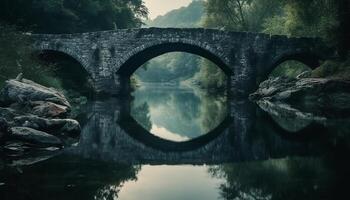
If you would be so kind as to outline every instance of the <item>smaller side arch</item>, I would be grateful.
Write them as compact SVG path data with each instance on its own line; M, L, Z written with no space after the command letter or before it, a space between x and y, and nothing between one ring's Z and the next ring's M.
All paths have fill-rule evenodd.
M315 69L320 66L321 56L318 55L311 52L288 52L280 55L274 58L270 64L268 64L263 73L259 76L258 80L261 82L267 79L274 69L284 62L289 61L297 61L304 64L312 69Z
M62 43L38 43L34 45L35 54L39 54L46 51L58 52L59 53L64 54L72 58L78 62L88 73L91 78L92 78L94 82L96 77L95 77L93 72L90 71L90 68L87 60L82 58L78 53L79 51L75 49L69 48L65 48L62 44Z
M35 49L32 53L40 59L42 63L51 64L59 64L56 66L61 66L55 71L55 75L61 79L62 86L66 87L73 90L79 91L81 94L90 98L94 96L97 92L96 87L96 79L91 75L93 75L76 56L72 56L75 54L69 54L64 51L58 50L53 50L49 48L43 49Z

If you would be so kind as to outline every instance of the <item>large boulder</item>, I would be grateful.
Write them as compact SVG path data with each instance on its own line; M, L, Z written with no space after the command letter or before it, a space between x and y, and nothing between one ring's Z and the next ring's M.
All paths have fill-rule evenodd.
M34 101L36 102L31 102L32 110L32 112L31 113L40 117L44 117L53 118L63 117L67 116L68 113L70 109L66 106L56 104L56 103L40 101Z
M19 116L14 118L15 124L18 126L27 127L42 131L48 132L55 135L57 135L78 136L80 134L81 128L79 124L76 120L68 119L48 119L39 117L37 116L32 115L28 116Z
M311 110L316 110L321 108L337 112L350 111L350 81L319 78L304 78L298 79L283 77L278 77L269 79L261 83L258 90L254 93L250 95L250 99L254 101L259 101L282 102L294 105Z
M34 146L43 147L60 147L63 145L62 141L58 138L54 136L41 131L36 130L31 128L23 127L12 127L10 130L11 134L10 136L12 139L22 141L30 144Z
M62 93L55 89L46 87L29 80L25 79L20 80L14 79L6 81L5 85L0 92L0 105L9 105L13 103L23 103L31 101L44 101L51 102L56 104L65 106L69 108L71 107L69 103Z

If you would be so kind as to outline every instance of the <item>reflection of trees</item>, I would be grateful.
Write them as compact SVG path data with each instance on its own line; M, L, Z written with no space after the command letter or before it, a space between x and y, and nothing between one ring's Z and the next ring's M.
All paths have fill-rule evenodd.
M132 104L132 110L137 107L141 106L145 101L149 106L150 111L152 114L152 121L158 125L158 126L163 127L172 132L184 136L191 137L196 137L200 135L200 129L196 120L197 120L199 112L200 99L190 90L184 90L177 88L158 87L152 88L154 87L147 88L136 90L134 94L135 98ZM136 120L136 116L133 116Z
M159 87L155 88L146 88L137 90L134 94L135 96L132 106L132 115L140 124L145 125L147 121L145 115L138 109L144 107L145 101L149 105L149 109L152 114L152 120L158 124L156 125L163 127L172 132L184 136L192 138L202 135L216 128L225 118L227 113L226 104L227 100L225 95L210 95L204 91L200 90L197 88L188 88L184 89L174 88Z
M214 95L206 93L200 90L196 89L196 93L200 98L201 102L200 107L200 118L201 128L204 133L208 132L212 130L217 127L220 123L222 123L225 118L227 115L227 99L226 95L222 94Z
M0 171L0 176L5 183L9 186L2 194L7 199L80 199L117 199L118 193L124 182L131 180L136 180L136 176L141 167L135 166L81 159L73 156L61 156L29 167L23 168L20 172L16 170L4 170Z
M181 80L185 80L193 76L198 70L200 57L196 55L188 53L178 52L170 52L172 53L167 53L157 57L150 60L145 64L137 70L135 74L138 76L141 81L148 82L167 82L175 80L177 81Z
M232 164L223 165L216 167L212 167L208 170L213 176L226 179L226 183L220 185L221 195L223 199L319 199L323 198L328 199L324 194L324 190L332 189L330 188L334 174L326 167L323 160L314 158L288 158L286 159L270 160L266 161Z
M133 108L131 112L131 114L138 123L143 126L146 130L150 131L152 127L152 124L150 119L149 108L148 104L146 102L138 106Z

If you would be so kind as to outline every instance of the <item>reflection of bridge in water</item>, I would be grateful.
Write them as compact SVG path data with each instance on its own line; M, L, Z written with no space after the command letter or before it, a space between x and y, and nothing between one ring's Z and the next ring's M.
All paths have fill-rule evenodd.
M78 147L72 150L74 153L82 155L88 158L107 160L113 160L119 162L126 163L175 164L214 164L226 162L261 160L297 155L310 155L317 146L311 145L306 141L301 142L297 139L302 139L304 138L293 137L298 135L306 137L313 133L309 126L297 133L291 133L281 128L265 113L258 113L258 115L264 115L257 118L257 110L254 104L246 101L232 101L230 115L217 128L205 135L186 142L174 142L163 139L151 134L140 126L128 113L128 107L116 99L112 99L106 102L95 102L92 108L92 114L87 123L83 128L81 139Z

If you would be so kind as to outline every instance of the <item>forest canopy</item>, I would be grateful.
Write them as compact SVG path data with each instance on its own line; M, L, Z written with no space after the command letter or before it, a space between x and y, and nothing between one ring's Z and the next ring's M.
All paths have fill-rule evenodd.
M25 77L29 78L39 83L49 86L61 89L68 89L64 87L67 78L60 77L59 73L63 71L69 71L70 67L75 70L80 68L75 63L70 63L66 60L47 66L47 63L43 63L36 57L32 55L32 51L30 47L30 41L26 35L20 32L43 33L55 33L53 34L101 31L122 28L139 28L148 15L148 11L142 0L43 0L0 0L0 87L5 79L14 78L19 73L23 73ZM40 74L34 73L38 71L42 72Z
M15 25L23 30L38 33L65 33L86 32L106 30L109 30L117 28L130 28L139 27L142 25L142 21L146 19L148 14L148 11L142 0L57 0L2 0L0 3L0 21L6 24Z

